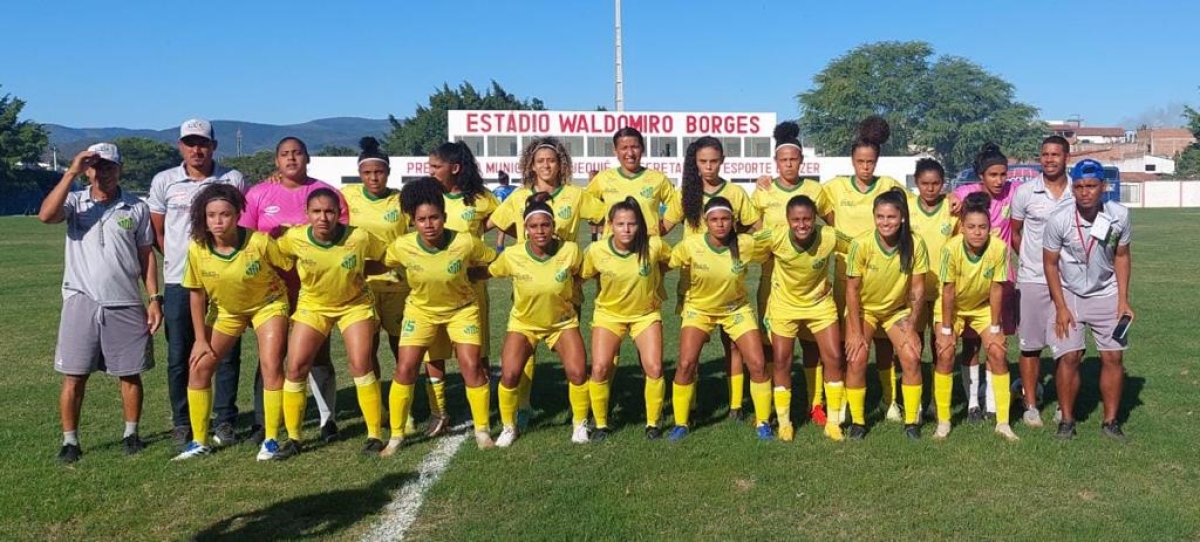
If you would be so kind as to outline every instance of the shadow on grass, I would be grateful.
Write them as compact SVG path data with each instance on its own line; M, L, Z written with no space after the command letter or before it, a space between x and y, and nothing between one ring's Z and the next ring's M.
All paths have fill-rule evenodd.
M387 475L367 487L306 495L273 504L265 508L236 515L217 522L196 534L194 540L205 541L230 540L301 539L330 537L358 523L365 517L380 512L391 500L393 491L415 475L411 473L397 473Z

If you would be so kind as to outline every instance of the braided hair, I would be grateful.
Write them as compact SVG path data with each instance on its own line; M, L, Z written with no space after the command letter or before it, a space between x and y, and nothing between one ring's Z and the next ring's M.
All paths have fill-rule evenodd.
M692 228L699 228L702 212L708 209L704 204L704 197L703 180L699 172L696 156L699 150L706 148L716 149L724 157L723 146L718 138L705 136L694 140L686 149L681 186L681 200L683 213L686 221ZM725 205L729 205L727 199Z

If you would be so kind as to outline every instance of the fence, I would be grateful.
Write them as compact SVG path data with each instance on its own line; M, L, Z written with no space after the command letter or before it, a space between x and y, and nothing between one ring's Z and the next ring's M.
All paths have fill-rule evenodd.
M1120 198L1122 203L1129 207L1160 208L1200 207L1200 180L1123 181L1121 183L1121 191Z

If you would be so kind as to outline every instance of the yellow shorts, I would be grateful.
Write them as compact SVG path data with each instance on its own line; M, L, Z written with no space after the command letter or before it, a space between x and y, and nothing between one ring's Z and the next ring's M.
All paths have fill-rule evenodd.
M656 322L662 322L661 311L655 311L649 314L631 318L617 315L599 308L594 310L592 324L593 328L601 328L611 332L620 338L627 334L632 338L637 338L644 331Z
M956 310L953 325L954 332L956 336L960 336L967 327L971 327L981 338L992 323L991 307L985 305L983 307L968 311L962 311ZM942 311L938 308L935 315L934 320L939 329L943 324Z
M475 304L470 304L453 312L442 314L430 314L413 307L408 307L404 316L399 342L399 346L417 346L429 348L437 343L439 334L447 336L452 343L477 345L481 344L481 331L479 323L479 307ZM429 356L429 360L446 359L446 357L435 357Z
M469 344L477 344L482 347L481 357L488 357L488 350L490 346L490 323L488 319L489 309L489 301L485 282L475 282L473 286L476 293L476 301L480 316L479 329L481 330L478 342ZM453 346L454 342L447 332L448 328L440 328L432 343L427 346L425 362L450 359L455 355Z
M696 311L687 306L683 306L681 327L692 327L710 335L719 324L730 338L735 341L743 335L749 332L758 330L757 318L753 309L748 303L736 309L724 314L709 314Z
M374 296L376 312L379 319L380 329L392 337L400 336L400 330L403 317L405 302L409 293L408 289L397 290L394 285L382 286L376 282L367 282Z
M886 337L886 332L900 320L912 314L908 307L889 313L879 313L863 309L864 323L875 330L874 338L882 338Z
M571 330L578 330L579 326L578 317L573 317L563 323L550 327L533 326L514 318L510 318L508 323L507 332L520 334L524 336L531 346L535 346L540 342L545 342L549 348L553 349L561 337L562 333Z
M815 334L839 322L837 308L832 296L826 296L816 304L810 307L797 308L793 307L783 307L780 303L769 304L764 324L768 333L763 335L775 334L783 337L813 341Z
M206 325L218 332L231 337L240 337L248 326L256 328L272 318L279 316L287 318L290 312L286 297L281 298L268 302L255 310L237 314L228 312L215 305L210 305L206 318Z
M334 309L322 306L304 304L303 298L299 303L297 309L291 318L293 322L304 324L314 329L323 335L328 337L335 323L341 332L353 324L365 321L378 322L373 301L369 296L363 296L350 303Z

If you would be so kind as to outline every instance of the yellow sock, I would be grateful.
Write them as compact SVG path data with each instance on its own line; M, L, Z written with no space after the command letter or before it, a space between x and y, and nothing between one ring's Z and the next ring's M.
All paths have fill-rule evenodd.
M269 390L264 388L263 395L264 438L268 440L278 440L278 435L282 417L283 405L283 390Z
M878 369L877 374L880 384L882 392L882 401L886 410L896 400L895 373L895 367L894 363L891 367Z
M443 380L433 377L429 377L426 381L425 387L431 414L436 415L445 415L446 411L445 384Z
M504 427L516 427L516 413L518 409L519 397L519 388L510 388L500 384L498 388L498 396L499 410L501 422Z
M490 387L488 383L484 383L483 385L475 387L467 387L466 392L476 432L477 431L488 431L490 427L489 417L490 401Z
M535 369L534 357L531 355L527 360L517 387L519 394L519 408L525 410L531 409L531 395Z
M776 386L773 391L774 407L780 424L791 424L790 411L790 407L792 396L792 390L782 386Z
M842 382L833 382L825 384L825 389L827 412L828 419L827 424L837 425L837 421L845 396L846 390Z
M569 384L569 401L572 414L572 423L575 425L586 422L590 408L589 393L589 386L586 381L582 384Z
M607 428L607 418L610 396L610 382L607 380L600 382L589 380L588 385L588 392L590 397L591 411L597 428Z
M284 422L289 439L300 441L302 437L302 429L307 397L307 379L298 382L285 379L283 390L283 412Z
M683 384L673 383L673 395L672 399L675 425L687 427L689 424L689 417L692 403L695 396L695 384Z
M953 378L952 374L943 374L934 372L934 395L937 413L937 418L939 423L947 423L951 421L951 413L952 407L951 402L953 383Z
M823 393L824 389L823 368L821 365L817 365L814 370L813 377L809 384L811 392L810 397L810 410L814 406L823 404L824 400Z
M358 401L367 431L368 438L379 439L381 431L382 407L380 384L373 373L369 372L361 377L354 377ZM403 419L407 420L407 416Z
M729 395L730 399L730 410L736 410L742 408L744 401L744 386L745 376L743 372L742 374L734 374L729 376L728 380L730 391Z
M845 391L851 417L852 423L860 425L865 425L865 406L866 388L851 388L847 387Z
M903 385L904 421L905 425L912 424L916 424L919 418L923 388L922 384L914 385Z
M211 387L198 390L187 388L187 394L190 420L194 441L206 446L210 425L213 397L213 392Z
M646 426L658 427L660 421L665 394L665 383L662 377L656 379L646 378L644 394L646 409Z
M819 403L815 399L816 394L814 392L815 389L821 387L821 383L817 379L817 368L813 367L804 367L803 370L805 376L807 409L811 410L814 405Z
M762 382L750 382L750 388L752 401L755 413L755 423L759 424L768 422L771 414L772 402L772 388L770 379Z
M415 384L403 384L393 379L389 394L389 404L390 416L389 421L391 439L399 439L404 434L403 429L406 419L410 416L415 392Z
M992 386L994 395L996 410L996 419L998 424L1005 424L1009 423L1010 406L1011 399L1010 378L1009 372L1001 375L993 373L992 378Z

